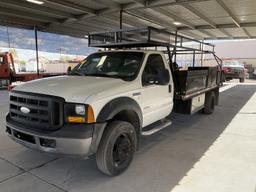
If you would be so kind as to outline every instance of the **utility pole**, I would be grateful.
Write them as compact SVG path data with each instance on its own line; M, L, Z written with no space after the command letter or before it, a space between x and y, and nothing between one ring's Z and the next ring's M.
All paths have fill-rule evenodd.
M8 46L9 50L10 48L10 43L9 30L8 26L6 26L7 32Z
M38 27L34 26L35 40L36 55L36 59L37 69L37 75L39 78L39 63L38 48L38 35L37 31L38 33L37 28Z

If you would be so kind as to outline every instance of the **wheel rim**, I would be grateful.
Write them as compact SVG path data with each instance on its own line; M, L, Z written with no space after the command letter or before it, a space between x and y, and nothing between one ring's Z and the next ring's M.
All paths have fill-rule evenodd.
M128 135L126 134L121 134L116 140L113 149L113 162L116 167L118 167L122 166L122 165L127 163L130 159L132 155L133 150L132 149L132 144L130 139Z

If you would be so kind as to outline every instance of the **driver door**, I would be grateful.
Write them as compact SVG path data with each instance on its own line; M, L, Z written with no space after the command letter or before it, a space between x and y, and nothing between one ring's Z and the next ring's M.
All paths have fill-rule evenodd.
M164 117L168 116L172 109L173 101L172 94L172 90L170 86L170 80L169 84L165 85L160 85L156 83L155 82L154 84L152 79L158 75L158 72L166 68L162 55L158 54L150 54L148 57L142 76L142 87L143 85L142 92L142 102L143 116L144 114L143 121L143 126L146 126L152 123L164 118Z

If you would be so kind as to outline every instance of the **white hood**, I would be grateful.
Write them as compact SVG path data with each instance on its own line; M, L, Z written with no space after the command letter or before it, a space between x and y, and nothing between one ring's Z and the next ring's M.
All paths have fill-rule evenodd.
M31 81L20 85L14 88L13 90L26 92L37 93L56 96L62 97L68 102L84 102L89 96L103 92L105 92L110 88L112 90L116 90L116 92L112 92L112 94L117 94L117 92L122 91L118 87L122 87L128 83L120 79L110 78L99 77L79 76L60 76L56 77L53 77L36 80ZM112 89L116 87L118 89Z

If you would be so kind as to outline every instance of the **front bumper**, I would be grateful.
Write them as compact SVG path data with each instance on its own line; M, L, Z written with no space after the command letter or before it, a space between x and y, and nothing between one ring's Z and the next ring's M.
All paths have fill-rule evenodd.
M92 146L94 142L95 126L97 130L97 124L81 124L65 125L61 128L55 131L50 132L46 132L24 127L22 124L12 121L7 114L6 121L6 131L11 139L20 144L26 147L40 151L50 153L67 156L71 156L86 157L94 153L94 147Z

